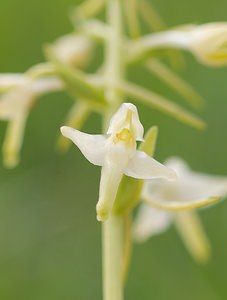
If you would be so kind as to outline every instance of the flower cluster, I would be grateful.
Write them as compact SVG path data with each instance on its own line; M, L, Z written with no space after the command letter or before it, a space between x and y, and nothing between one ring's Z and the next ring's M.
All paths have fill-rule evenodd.
M99 0L97 4L83 4L72 13L71 18L76 28L73 32L59 38L51 45L45 48L45 52L48 62L34 66L23 74L0 74L0 119L10 121L3 147L4 162L7 167L15 167L19 160L19 154L23 139L23 133L27 117L36 100L46 92L64 90L69 93L76 102L72 107L66 119L66 124L80 128L93 110L102 115L109 105L106 89L109 85L108 78L105 74L105 69L101 63L95 74L87 74L83 70L92 60L92 55L95 44L103 43L104 45L108 44L109 37L114 35L108 24L89 18L104 8L104 1ZM197 107L201 105L202 99L194 89L170 68L159 59L159 51L170 48L188 50L195 56L200 63L212 66L224 66L227 61L226 37L227 25L224 21L199 25L191 24L175 28L171 30L164 30L143 36L137 36L137 39L121 36L121 42L122 62L126 69L139 63L149 71L154 74L193 106ZM152 91L139 86L126 80L119 80L114 83L116 88L120 93L149 105L173 117L181 122L200 129L205 127L204 122L189 111L166 98ZM132 36L139 35L139 28L132 24L129 17L128 26ZM66 143L60 138L59 145L63 150L67 148ZM141 2L141 13L146 21L146 13ZM129 7L131 13L135 8Z
M93 164L101 167L101 176L99 188L99 197L96 207L97 219L102 222L107 240L106 247L108 254L103 256L110 259L106 265L112 269L108 275L108 284L112 285L108 292L114 300L123 298L113 296L112 290L120 286L119 281L122 262L118 263L121 250L117 249L114 262L109 243L117 248L122 241L122 235L127 241L127 230L122 225L134 206L142 202L133 226L133 233L135 241L142 241L169 228L170 224L174 223L184 242L193 257L201 262L206 261L209 256L209 243L195 210L216 202L227 195L227 179L193 172L179 159L170 159L163 165L153 158L157 131L153 128L144 136L144 130L139 118L136 106L130 103L124 103L126 97L135 99L172 117L179 121L198 129L203 129L206 125L203 120L175 102L152 90L136 84L125 78L128 70L139 65L155 75L177 93L193 107L198 108L203 103L200 95L169 66L168 58L171 62L172 49L189 51L200 63L214 67L227 65L227 23L223 22L210 23L199 25L191 24L167 30L159 23L151 22L153 33L145 35L140 34L140 13L146 22L150 24L150 15L154 17L154 12L142 1L126 1L123 19L121 9L122 1L87 0L75 9L70 16L74 27L71 33L59 38L44 49L47 62L32 67L23 74L0 74L0 119L9 122L3 147L3 159L6 167L13 167L17 165L27 118L37 99L45 93L64 90L71 96L74 102L62 127L58 145L61 150L66 150L69 144L64 137L72 141L80 150L87 160ZM92 135L79 131L92 111L101 115L106 134ZM93 68L95 64L91 64L95 46L101 44L105 49L101 62L94 73L88 73L87 66ZM107 5L107 23L92 18ZM112 221L116 216L122 218L116 226L119 231L123 228L124 234L112 230ZM167 52L167 61L160 60L162 54ZM127 28L122 31L123 23ZM110 231L114 238L108 236Z

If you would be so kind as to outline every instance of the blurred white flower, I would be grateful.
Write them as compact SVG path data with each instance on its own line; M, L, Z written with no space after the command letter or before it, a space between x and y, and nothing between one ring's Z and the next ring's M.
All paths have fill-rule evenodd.
M84 67L88 61L91 54L92 47L92 43L90 39L85 36L81 35L73 34L69 34L59 38L54 42L53 46L53 50L56 57L63 63L71 65L74 65L78 67Z
M213 66L218 66L227 64L227 22L215 22L211 23L203 24L198 26L194 26L187 28L187 26L185 32L183 26L182 30L181 37L179 32L179 43L183 48L187 49L193 53L202 63Z
M24 129L27 117L37 97L48 92L62 89L63 85L61 81L53 77L49 77L33 80L30 79L24 75L20 74L7 74L1 75L0 73L0 88L3 92L0 96L0 120L9 121L6 135L3 147L4 163L7 167L12 167L16 166L19 160L19 154L23 139Z
M123 174L136 178L145 179L158 178L175 179L175 172L159 163L143 152L136 150L136 141L143 141L143 127L139 119L136 107L132 104L128 103L124 103L114 115L110 121L110 124L106 135L90 135L66 126L61 127L61 131L64 136L72 140L91 163L102 167L99 195L99 200L96 207L97 213L97 219L104 222L108 217L112 209L120 182L122 178Z
M137 55L155 48L161 48L165 47L176 48L184 49L190 51L201 63L206 64L212 66L221 66L227 64L227 22L214 22L200 25L187 25L175 28L171 30L165 31L159 33L155 33L142 38L136 42L134 42L134 47L130 46L133 52Z
M171 158L166 162L166 166L175 170L178 176L177 180L171 182L160 179L156 179L152 181L146 179L142 195L142 199L148 204L142 204L138 212L134 225L134 239L141 242L146 240L152 236L161 233L168 229L170 225L174 222L184 241L188 249L195 258L200 261L205 261L209 255L209 244L199 220L194 212L190 211L184 212L179 210L184 210L191 209L211 203L218 199L227 195L227 178L225 177L208 175L191 171L184 161L178 158Z

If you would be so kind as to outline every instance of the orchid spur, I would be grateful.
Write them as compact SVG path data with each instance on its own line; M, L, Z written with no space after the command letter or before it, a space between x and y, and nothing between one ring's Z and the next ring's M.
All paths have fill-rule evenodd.
M208 175L191 171L185 162L179 158L171 158L164 164L174 170L178 176L174 182L169 182L159 179L151 181L146 179L142 193L142 198L146 204L142 204L138 212L134 225L134 239L141 242L154 235L159 234L165 231L174 223L188 250L195 259L200 262L205 262L209 258L210 252L210 245L196 212L192 210L204 204L211 204L227 195L227 177ZM183 211L185 210L190 210L192 211Z
M99 194L99 200L96 207L98 220L103 221L107 220L110 213L111 213L120 182L124 174L131 177L141 179L146 179L161 178L170 180L175 179L175 172L169 168L166 167L147 155L145 152L136 150L136 141L143 141L143 127L139 119L136 107L132 104L128 103L124 103L114 115L110 121L109 127L107 131L107 135L90 135L66 126L61 127L61 131L64 136L72 140L78 147L87 159L94 164L102 167Z

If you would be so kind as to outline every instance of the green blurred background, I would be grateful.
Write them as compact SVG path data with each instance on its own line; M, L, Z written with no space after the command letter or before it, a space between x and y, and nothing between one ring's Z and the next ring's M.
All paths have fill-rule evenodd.
M75 300L101 299L101 243L100 224L96 221L95 206L97 200L100 169L88 163L74 146L65 156L58 155L53 148L65 115L72 103L71 99L63 93L42 97L29 117L20 165L15 170L6 170L1 163L0 182L0 299L7 300L21 299L26 300L77 299ZM199 266L189 257L173 227L166 233L152 239L143 245L135 246L129 279L126 286L126 299L135 300L141 299L174 300L223 300L227 298L227 203L223 202L209 209L201 211L200 215L212 243L213 258L207 266ZM160 129L156 158L162 161L169 156L178 155L187 160L194 169L209 173L227 175L227 141L226 137L227 119L227 68L211 69L200 65L189 55L184 55L188 66L182 76L194 86L206 100L206 106L201 115L210 126L205 132L199 132L144 106L139 106L140 115L146 129L155 123ZM78 1L74 0L41 0L37 1L19 0L0 0L0 72L23 72L33 64L44 61L41 46L45 43L53 41L56 37L68 33L72 28L67 14ZM154 4L169 26L193 22L226 21L227 2L223 0L205 1L155 0ZM156 79L138 69L132 73L131 77L176 100L181 100ZM84 131L99 133L101 127L99 116L93 115L85 125ZM0 122L0 139L3 140L6 123Z

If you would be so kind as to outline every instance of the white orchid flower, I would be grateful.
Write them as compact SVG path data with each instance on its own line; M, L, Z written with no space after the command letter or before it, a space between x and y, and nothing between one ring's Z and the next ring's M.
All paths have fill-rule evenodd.
M184 161L178 158L172 158L167 160L165 165L174 170L178 176L177 180L171 182L158 179L151 181L149 180L145 181L144 188L142 192L142 198L146 204L142 204L138 212L134 225L134 234L135 240L142 242L154 235L159 234L167 230L172 223L175 224L188 249L195 258L201 262L207 260L209 255L209 242L204 232L201 224L197 216L194 211L179 211L191 209L213 203L218 199L227 196L227 178L225 177L208 175L191 171Z
M4 162L7 167L14 167L18 163L19 159L18 155L20 150L23 138L24 129L27 117L33 105L35 100L37 97L50 91L62 89L63 85L61 81L56 78L52 77L43 78L41 79L31 80L24 75L20 74L5 74L0 76L0 87L4 92L0 96L0 120L9 121L6 135L3 147Z
M219 66L227 64L227 22L218 22L216 23L210 23L198 26L193 30L191 32L191 40L188 47L200 61L206 64L214 66Z
M190 27L185 30L182 27L182 34L180 31L178 32L179 36L179 41L177 38L175 42L179 44L179 46L192 52L202 63L213 66L219 66L227 64L227 22L216 22L210 23Z
M86 64L91 54L92 44L91 40L87 37L82 35L74 34L69 34L59 38L54 42L53 49L55 56L63 63L71 65L74 65L78 67L84 67Z
M143 38L137 42L137 47L135 47L133 51L137 51L141 52L146 51L150 49L167 47L184 49L190 51L201 63L213 66L221 66L227 64L227 22L214 22L200 25L187 25L170 30L157 33L148 36Z
M99 200L96 207L97 213L97 219L100 221L105 221L108 217L112 209L120 182L124 174L133 178L148 179L156 178L175 179L175 172L159 163L155 160L143 152L136 150L136 141L143 141L143 127L139 119L136 107L132 104L128 103L124 103L114 115L110 121L109 127L106 135L93 135L87 134L66 126L61 127L61 131L64 136L72 140L91 163L102 167L99 195Z

